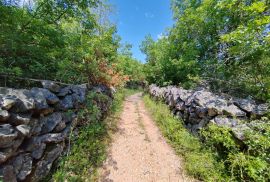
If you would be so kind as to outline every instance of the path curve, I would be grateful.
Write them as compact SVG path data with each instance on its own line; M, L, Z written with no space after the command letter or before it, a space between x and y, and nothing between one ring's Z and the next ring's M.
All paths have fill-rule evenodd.
M142 94L140 93L128 97L125 101L122 115L118 124L119 129L117 133L115 134L108 158L103 167L100 182L174 182L191 181L186 177L185 177L181 168L181 161L170 146L169 146L147 111L142 100Z

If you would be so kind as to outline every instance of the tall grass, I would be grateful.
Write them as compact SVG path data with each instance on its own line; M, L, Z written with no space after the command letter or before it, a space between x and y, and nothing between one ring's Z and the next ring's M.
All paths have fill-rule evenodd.
M177 154L181 156L184 160L184 168L188 174L200 180L207 181L229 181L227 175L222 173L224 171L224 164L217 161L217 154L208 149L200 142L198 138L189 133L180 120L174 117L171 113L167 106L161 102L151 100L150 96L145 94L144 99L144 103L151 113L153 118L168 141L175 150Z

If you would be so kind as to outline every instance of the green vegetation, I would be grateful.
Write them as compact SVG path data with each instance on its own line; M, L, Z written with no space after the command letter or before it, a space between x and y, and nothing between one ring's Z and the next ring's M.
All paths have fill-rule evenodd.
M212 124L200 132L199 137L196 137L189 133L187 129L183 126L182 121L173 116L166 105L160 102L154 102L148 95L144 97L145 104L151 112L154 119L157 123L163 133L179 155L180 154L185 159L185 168L189 174L194 176L196 178L206 181L270 181L270 161L270 126L269 121L266 117L261 121L252 121L251 124L253 130L248 131L244 133L245 140L242 142L238 140L234 137L230 128L223 127Z
M189 133L183 125L181 121L173 116L166 105L161 102L153 102L147 94L144 99L146 106L152 114L153 118L156 122L165 137L166 137L177 153L183 157L185 161L185 168L188 174L192 175L196 178L206 181L228 181L229 177L225 172L224 174L225 168L224 164L218 161L217 154L206 148L205 145L200 142L198 138Z
M193 87L206 81L214 91L219 91L242 96L250 95L257 99L264 100L270 99L270 62L269 55L270 51L269 26L270 22L269 9L269 1L265 0L223 0L219 1L213 0L172 0L172 6L175 22L174 26L164 33L161 39L155 41L148 35L141 45L141 49L147 56L147 62L145 70L147 80L151 83L155 83L162 86L171 84L184 86L188 88Z
M251 121L253 130L247 131L244 136L245 140L242 142L235 139L230 128L222 127L213 124L208 126L205 130L201 133L205 143L208 147L217 152L219 157L219 161L223 162L226 167L226 172L230 174L230 181L270 181L270 165L269 161L270 157L270 126L268 118L264 118L265 121Z
M68 83L88 83L93 85L102 83L109 86L117 86L122 85L128 80L128 76L138 79L140 78L138 70L143 65L132 57L130 50L126 50L124 55L120 52L121 47L126 47L120 45L120 38L117 34L117 29L109 20L111 9L106 0L63 0L59 1L49 0L35 0L30 2L26 1L8 0L0 0L0 73L4 74L41 79L57 80ZM14 85L14 80L9 79L10 85ZM127 68L130 64L134 67Z
M118 91L113 102L109 112L108 116L105 120L101 121L100 118L100 110L96 103L94 100L106 101L108 99L107 96L101 94L91 93L89 94L87 107L82 111L81 116L85 116L80 119L84 125L77 130L73 131L71 138L71 147L69 152L60 160L60 164L56 172L53 176L54 181L66 181L64 180L73 181L95 181L97 177L97 170L103 163L106 159L107 155L107 148L110 142L111 138L111 134L117 130L117 126L116 125L119 118L120 113L122 110L122 104L125 97L136 92L132 90L123 89Z

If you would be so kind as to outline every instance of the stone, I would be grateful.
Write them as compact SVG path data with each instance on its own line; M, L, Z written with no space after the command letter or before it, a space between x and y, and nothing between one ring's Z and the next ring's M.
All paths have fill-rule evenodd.
M54 113L48 116L41 119L43 121L41 121L43 125L41 130L41 134L49 133L49 132L53 131L56 126L62 121L62 114L58 112Z
M73 101L73 97L70 95L66 96L63 100L60 101L58 108L59 110L66 111L70 109L73 109L74 108Z
M189 104L187 105L191 105L194 103L198 105L200 107L208 109L208 115L211 117L218 115L222 115L222 114L235 117L245 117L246 115L247 114L239 109L239 108L220 97L213 94L211 92L205 91L201 90L203 91L198 91L193 94L188 100Z
M35 102L36 109L39 110L50 108L49 107L47 103L46 99L42 92L40 92L36 90L31 90L31 93L34 98Z
M236 106L232 104L232 105L227 106L223 108L223 114L226 115L236 117L245 117L246 115L246 113L242 111Z
M2 124L4 125L0 125L0 148L5 148L11 145L13 141L17 138L18 134L10 124Z
M77 116L75 112L65 112L67 113L63 113L62 117L63 115L63 121L65 121L65 123L71 123Z
M63 131L66 127L66 123L63 119L59 124L58 123L53 132L57 132L56 133Z
M42 159L42 160L37 163L36 168L34 172L32 177L32 181L40 181L40 180L48 175L50 171L54 161L60 156L63 151L64 147L64 145L62 144L57 144L59 145L55 145L50 151L48 151Z
M110 88L105 85L101 84L100 84L98 85L97 85L91 88L91 91L94 92L106 95L110 97L111 98L113 98L113 95ZM87 89L87 85L83 84L84 85L76 85L76 87L78 87L82 88L86 90Z
M0 170L0 181L4 180L2 181L4 182L17 182L16 176L14 172L13 166L11 165L5 165L7 166L3 166Z
M8 120L10 116L9 112L5 110L0 109L0 122L3 122Z
M184 88L179 88L178 91L180 98L182 101L187 102L188 98L192 96L193 92L188 90L182 89Z
M45 99L47 103L48 104L52 105L56 104L60 101L58 97L54 94L48 90L47 89L39 88L32 88L31 91L32 94L35 95L42 95Z
M234 102L234 104L243 110L250 113L256 108L256 104L254 100L248 99L236 99Z
M73 93L72 88L71 86L68 86L61 88L58 94L56 95L60 97L65 97L67 95L71 95Z
M26 125L19 125L15 127L17 128L16 129L24 136L25 136L29 137L30 133L30 128L31 130L30 126Z
M7 161L8 158L11 157L11 153L10 152L6 152L0 151L0 164L1 164Z
M238 125L232 128L232 132L235 137L241 141L244 141L245 139L245 133L251 130L250 127L247 126L247 124L240 124L242 125Z
M43 120L42 119L38 119L32 118L29 125L30 125L31 131L30 130L31 135L36 136L34 135L39 135L41 132L43 124Z
M4 148L0 150L0 164L4 163L5 162L12 156L16 155L17 151L17 150L22 143L24 138L23 137L16 139L16 140L9 144L8 143L8 148Z
M38 140L43 143L59 143L65 140L66 137L67 136L61 133L48 133L50 134L46 134L39 137Z
M195 111L199 118L206 118L208 113L208 110L205 108L196 107L196 111Z
M1 103L2 104L0 104L3 109L8 110L12 108L12 106L14 106L17 101L17 98L14 96L9 96L7 95L3 97ZM1 87L0 89L0 96L1 94Z
M31 154L27 153L26 153L18 155L13 161L12 164L13 165L16 176L19 181L25 180L27 176L31 173L32 169L32 163L33 161L31 157Z
M37 137L33 137L28 140L24 142L24 151L31 153L31 157L34 159L40 159L43 155L47 145L41 140L44 140L44 137L40 136L35 136Z
M47 89L52 92L54 93L58 93L60 91L61 87L59 85L52 81L45 80L41 82L41 83L43 87L43 88Z
M175 106L175 109L179 111L184 111L185 109L185 105L184 101L178 101Z
M35 104L34 99L29 90L21 89L2 88L0 88L0 95L3 93L7 94L6 95L3 100L5 103L5 98L8 98L8 101L6 101L13 104L9 104L9 109L7 107L7 111L11 109L12 112L18 113L22 113L35 109ZM2 108L6 108L4 107L2 106Z
M219 116L215 117L212 121L214 123L218 125L219 126L223 126L232 128L233 127L237 126L238 124L238 120L230 118L222 117L223 116Z
M46 144L44 143L40 143L39 145L34 148L31 154L31 156L35 159L40 159L43 155L44 152L46 148Z
M269 108L269 104L261 104L259 105L253 110L252 114L258 115L259 116L263 116L267 114L269 112L270 112Z
M32 114L17 114L11 113L9 120L9 123L16 126L19 125L28 125L30 123Z
M263 116L269 112L269 104L261 104L257 105L255 101L250 99L236 99L234 102L235 105L244 111L251 114L251 115L258 116Z

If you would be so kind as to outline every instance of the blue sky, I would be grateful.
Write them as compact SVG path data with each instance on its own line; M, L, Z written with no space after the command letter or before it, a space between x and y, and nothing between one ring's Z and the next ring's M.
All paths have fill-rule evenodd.
M145 59L145 55L140 51L139 46L144 39L145 35L151 34L154 39L156 39L161 36L163 32L173 24L172 17L172 13L170 9L170 0L109 0L110 4L114 5L114 13L112 18L113 22L117 24L118 29L118 33L122 38L123 43L127 42L133 45L132 51L134 57L143 62Z

